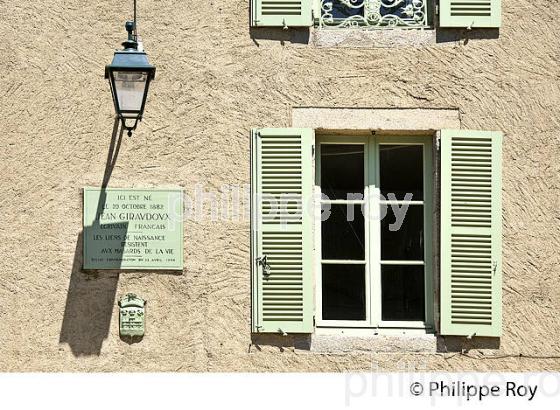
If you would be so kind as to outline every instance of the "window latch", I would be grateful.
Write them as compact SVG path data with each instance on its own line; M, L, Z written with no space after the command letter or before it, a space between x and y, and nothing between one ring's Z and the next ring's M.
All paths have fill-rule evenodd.
M256 260L258 265L262 266L263 270L263 274L264 276L268 276L270 273L271 268L267 261L267 257L266 255L262 257L257 257L257 259Z

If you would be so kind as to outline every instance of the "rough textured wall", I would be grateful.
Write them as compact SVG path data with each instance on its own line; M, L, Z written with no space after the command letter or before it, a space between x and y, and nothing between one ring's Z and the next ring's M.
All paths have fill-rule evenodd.
M190 2L174 0L142 0L139 5L139 29L152 62L158 69L149 98L145 119L131 139L124 137L114 169L106 166L113 125L113 106L103 71L119 42L125 39L124 24L131 1L42 0L24 3L0 0L0 129L2 133L0 211L0 370L103 371L135 370L190 371L334 371L371 368L374 361L380 369L419 368L450 370L560 370L560 359L513 358L479 360L452 354L317 354L294 348L289 338L250 348L249 221L214 222L209 219L185 222L185 268L182 275L168 275L155 272L87 275L81 272L81 187L101 185L105 175L113 187L179 185L192 194L197 183L217 192L224 185L241 185L249 183L249 128L259 126L289 126L292 106L321 106L432 107L461 109L463 128L504 130L503 230L504 234L503 334L498 354L560 355L559 180L560 76L557 38L560 34L554 14L559 0L503 0L503 26L498 36L475 30L438 35L440 42L431 46L394 48L319 48L299 42L306 33L248 29L248 1L208 1L194 9ZM116 299L131 290L148 299L147 335L141 343L129 345L119 340Z

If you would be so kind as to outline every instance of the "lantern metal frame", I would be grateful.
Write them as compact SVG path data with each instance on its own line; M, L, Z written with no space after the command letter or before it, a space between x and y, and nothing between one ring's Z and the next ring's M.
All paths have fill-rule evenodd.
M128 39L122 43L124 50L116 50L112 62L105 67L105 78L109 80L116 115L121 121L122 127L128 131L129 137L142 119L149 89L150 83L155 77L156 68L148 62L147 54L142 50L139 50L136 19L136 0L134 2L134 21L127 21L125 27L128 33ZM115 72L124 72L144 73L147 77L143 95L141 105L139 110L123 110L120 106L118 92L115 83Z

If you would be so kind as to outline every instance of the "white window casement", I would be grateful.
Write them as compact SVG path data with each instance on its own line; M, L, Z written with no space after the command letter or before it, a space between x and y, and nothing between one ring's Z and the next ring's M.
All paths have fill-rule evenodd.
M434 333L442 335L500 337L501 331L501 132L445 129L458 124L458 113L451 110L422 110L301 108L293 111L292 122L302 128L269 128L253 130L251 148L251 231L252 331L256 333L318 333L327 332L412 333Z
M388 328L433 330L432 210L432 138L416 136L329 136L316 136L315 175L315 198L322 198L316 204L314 224L316 325L320 327L384 329Z

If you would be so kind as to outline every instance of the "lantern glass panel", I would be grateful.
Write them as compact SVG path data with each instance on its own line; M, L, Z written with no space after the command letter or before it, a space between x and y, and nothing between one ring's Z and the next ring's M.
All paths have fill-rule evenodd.
M145 88L147 84L148 74L147 72L130 71L114 71L114 82L120 111L122 112L123 116L127 116L126 111L133 111L139 113L141 109L145 92Z

